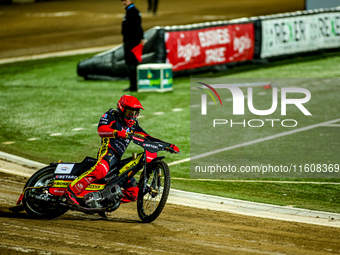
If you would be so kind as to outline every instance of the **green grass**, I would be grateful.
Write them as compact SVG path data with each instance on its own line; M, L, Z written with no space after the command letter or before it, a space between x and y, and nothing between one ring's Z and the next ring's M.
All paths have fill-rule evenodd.
M282 83L286 85L295 84L304 84L312 94L312 99L306 106L313 116L304 116L297 107L289 107L286 116L281 116L281 109L269 116L257 116L249 112L242 116L233 116L227 111L232 108L232 102L223 102L224 106L208 106L208 115L203 117L200 114L200 108L196 108L191 111L191 120L194 126L191 131L191 157L205 152L237 145L259 139L264 139L277 134L283 134L288 131L292 131L331 120L340 119L339 108L337 104L340 85L340 79L318 79L276 79L276 84ZM320 126L310 130L282 136L266 141L259 142L238 148L197 159L192 161L193 167L206 165L210 166L218 164L236 166L239 170L240 166L258 166L262 165L281 166L290 166L291 164L297 168L301 165L310 164L339 164L338 157L340 150L339 127L330 127ZM316 177L320 178L331 177L339 177L339 173L334 172L334 176L319 174L314 175L304 174L298 173L276 175L251 175L247 173L242 175L234 174L214 174L214 178L266 178L270 177L291 178ZM239 123L243 120L262 119L265 124L260 128L245 126L239 124L232 128L230 124L212 126L212 118L219 119L219 116ZM268 109L271 105L272 91L261 88L254 88L255 98L261 109ZM295 119L298 123L296 128L282 127L279 120L273 125L265 119ZM210 174L197 173L194 178L209 178ZM221 98L225 98L223 91L219 90ZM211 131L203 134L202 130ZM197 125L201 129L195 129Z
M178 189L201 193L213 195L256 202L303 208L309 208L307 209L334 212L339 213L339 205L340 201L339 192L339 185L313 184L283 183L249 182L215 181L181 180L172 180L175 184L176 188ZM204 190L200 188L204 186Z
M116 103L129 83L125 80L117 81L86 81L76 75L76 64L86 55L0 65L0 129L0 150L44 163L54 162L60 159L67 161L80 161L87 155L95 157L100 144L95 125L106 110L116 107ZM172 179L172 187L180 189L253 201L335 212L340 212L340 185L268 183L251 183L212 181L199 181L190 179L189 162L171 166ZM130 93L137 96L145 108L140 119L140 124L149 134L177 145L184 152L182 156L165 153L167 163L190 157L190 80L186 77L174 78L174 91L165 93ZM295 151L305 151L303 162L314 160L318 163L318 157L329 158L332 162L338 160L339 136L338 128L318 128L313 131L285 137L281 142L283 147L277 147L277 140L265 142L257 146L251 146L229 151L221 156L237 159L246 159L248 165L259 157L259 149L270 152L276 157L267 157L268 162L280 163L283 156L288 158L293 162L302 163ZM223 73L212 73L191 77L200 78L209 78L213 77L232 78L339 78L340 54L335 52L316 56L290 59L268 63L264 65L243 66ZM279 132L281 130L265 129L263 131L244 134L229 134L228 144L236 144ZM339 95L322 86L314 86L312 93L319 96L321 100L336 99ZM328 110L326 114L318 113L318 118L325 120L339 118L339 106ZM338 182L338 179L296 179L298 181L327 181ZM313 114L319 111L318 107L322 102L309 105ZM127 156L140 148L132 144L126 153ZM173 108L183 108L181 112L173 112ZM63 136L49 136L53 133L61 133ZM164 115L154 115L153 112L164 112ZM299 147L292 145L294 141L299 141ZM84 128L79 131L72 131L76 128ZM29 141L30 138L38 138L34 141ZM181 180L175 178L186 178L189 180ZM305 125L313 124L306 121ZM3 144L11 141L16 143ZM260 158L259 162L266 159Z
M80 57L69 57L5 65L1 66L0 72L1 110L1 119L0 150L23 156L46 163L60 159L67 161L80 161L85 155L96 156L100 141L96 131L98 122L103 113L111 108L116 108L118 99L123 94L122 90L128 86L128 81L86 81L76 76L75 69ZM189 109L188 92L185 83L178 83L174 92L161 94L157 93L141 94L137 96L146 110L142 112L140 120L141 126L151 135L170 142L178 144L184 153L185 158L189 156L189 139L187 135L189 131ZM183 112L172 112L173 108L183 108ZM154 112L165 112L165 115L153 115ZM61 133L63 136L49 136L53 133ZM14 141L16 143L8 145L2 142ZM82 128L85 130L74 132L74 128ZM187 129L180 129L181 125L186 125ZM31 138L39 138L34 141L27 141ZM175 156L169 155L170 159Z

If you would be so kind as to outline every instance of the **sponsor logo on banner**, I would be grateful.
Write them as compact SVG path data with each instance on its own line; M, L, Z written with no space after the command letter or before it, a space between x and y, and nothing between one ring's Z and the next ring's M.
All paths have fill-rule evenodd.
M320 14L281 18L265 20L262 21L262 37L261 58L304 52L313 51L320 49L336 48L340 47L340 13L336 12L332 13L320 13Z
M177 71L215 65L248 60L252 60L254 53L254 27L252 23L247 24L242 24L221 26L187 31L181 31L167 32L165 38L165 43L167 51L167 62L173 64L173 70Z

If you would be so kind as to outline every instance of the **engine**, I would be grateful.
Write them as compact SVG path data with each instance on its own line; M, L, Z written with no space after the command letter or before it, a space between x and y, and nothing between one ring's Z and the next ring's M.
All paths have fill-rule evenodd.
M94 192L89 193L84 196L84 201L87 206L91 208L100 208L111 204L114 205L120 204L120 201L123 196L123 194L119 185L115 185L114 187L107 187L103 190L102 191Z

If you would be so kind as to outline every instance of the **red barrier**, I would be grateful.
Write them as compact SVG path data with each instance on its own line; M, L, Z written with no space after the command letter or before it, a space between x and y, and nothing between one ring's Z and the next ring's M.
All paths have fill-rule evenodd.
M244 24L236 24L184 31L170 31L165 33L165 44L167 52L166 62L173 64L173 71L178 71L191 69L208 66L244 61L253 59L254 53L254 27L253 23L248 23Z

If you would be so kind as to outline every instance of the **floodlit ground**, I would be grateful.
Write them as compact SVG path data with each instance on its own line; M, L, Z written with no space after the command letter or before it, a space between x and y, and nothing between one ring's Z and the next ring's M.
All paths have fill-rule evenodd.
M121 23L125 11L122 7L121 2L117 0L69 0L65 1L44 1L34 4L12 5L13 6L0 5L0 28L0 59L4 58L65 50L114 45L122 42L121 29ZM304 9L304 1L263 0L253 1L249 0L229 1L212 0L208 1L180 0L159 0L159 13L155 16L146 12L147 6L147 1L141 0L136 0L135 3L142 13L144 30L157 26L178 25L246 17L277 13L300 10Z
M340 246L337 238L340 234L339 228L326 227L258 218L208 210L203 210L168 204L158 219L152 224L141 224L138 218L135 203L125 205L115 212L110 214L109 221L101 219L98 215L87 215L74 212L70 212L55 220L42 220L30 219L25 213L13 214L7 209L14 205L22 190L27 178L0 173L0 254L155 254L299 254L335 254L340 252ZM90 1L49 1L24 5L0 6L0 32L0 58L6 58L74 49L113 45L121 42L120 25L124 12L119 1L106 0ZM303 1L264 0L254 1L247 0L233 1L225 1L161 0L157 17L146 13L146 1L136 0L137 4L143 13L143 26L145 30L157 25L171 25L210 21L218 19L228 19L299 10L303 9ZM8 163L3 163L0 167L6 168Z
M97 215L88 215L71 211L54 220L41 220L31 219L24 213L14 214L7 209L14 205L22 190L27 178L0 173L0 254L94 254L159 254L290 254L335 254L340 252L340 246L336 237L340 235L340 229L336 228L238 215L210 210L203 210L182 206L167 204L162 213L157 220L149 224L141 223L138 217L135 203L123 205L116 211L109 214L109 220L105 220ZM9 167L8 163L1 161L1 168ZM19 167L11 165L12 169Z

